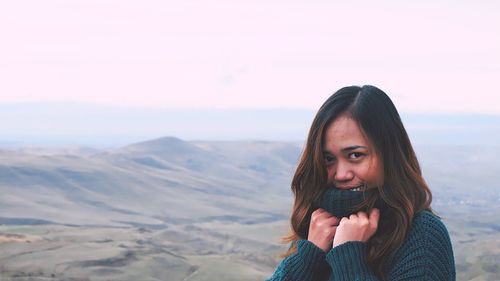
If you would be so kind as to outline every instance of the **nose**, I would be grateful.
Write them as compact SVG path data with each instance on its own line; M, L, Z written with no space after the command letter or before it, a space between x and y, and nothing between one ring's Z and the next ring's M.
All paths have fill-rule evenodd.
M335 181L340 182L344 182L352 180L354 177L354 173L351 168L347 163L343 163L342 161L339 161L336 166L334 172L334 177Z

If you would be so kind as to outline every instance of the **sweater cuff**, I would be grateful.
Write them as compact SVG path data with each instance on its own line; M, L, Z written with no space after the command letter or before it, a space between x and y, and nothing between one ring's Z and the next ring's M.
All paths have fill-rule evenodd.
M365 280L369 275L371 277L370 270L365 261L366 255L366 243L361 241L348 241L331 249L326 256L326 260L332 269L333 280Z
M309 272L316 272L323 269L327 266L325 259L326 254L322 249L318 247L313 243L307 240L298 240L297 243L297 255L300 256L300 259L304 268L304 271Z
M274 274L268 279L265 281L282 281L286 280L293 281L313 281L322 279L330 269L325 259L325 252L316 246L311 242L307 240L299 240L292 243L296 243L297 251L283 260L279 265Z

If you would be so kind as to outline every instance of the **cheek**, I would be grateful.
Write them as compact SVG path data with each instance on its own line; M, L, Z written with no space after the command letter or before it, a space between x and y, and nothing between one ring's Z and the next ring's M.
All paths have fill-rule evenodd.
M375 174L372 170L371 170L369 165L366 165L362 167L358 168L356 174L359 178L365 182L371 183Z
M379 167L378 178L378 185L383 185L384 183L384 170L382 166Z
M383 166L379 163L375 162L372 167L371 176L373 183L377 185L383 185L384 181L384 173Z
M334 180L334 170L333 166L329 166L331 167L327 167L327 177L328 175L327 183L329 184L333 184Z
M359 174L358 175L362 180L369 184L374 185L379 185L383 184L384 179L383 169L381 165L380 165L375 161L369 161L366 166L359 170Z

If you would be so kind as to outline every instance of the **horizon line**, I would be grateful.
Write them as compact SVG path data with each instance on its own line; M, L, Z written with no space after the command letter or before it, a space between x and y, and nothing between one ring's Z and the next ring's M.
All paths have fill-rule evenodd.
M232 107L222 107L202 106L184 107L178 106L174 107L162 106L156 106L121 104L95 103L84 101L78 102L80 101L0 101L0 106L12 106L35 105L60 106L70 106L93 107L115 109L151 110L166 111L186 111L190 110L211 111L277 111L310 111L314 113L319 109L321 105L317 108L299 107L284 106L282 107L274 106L270 107L266 106L260 107L242 107L238 106ZM400 115L405 114L428 115L471 115L494 116L500 117L500 112L482 111L451 111L447 110L443 111L416 111L401 110L397 109Z

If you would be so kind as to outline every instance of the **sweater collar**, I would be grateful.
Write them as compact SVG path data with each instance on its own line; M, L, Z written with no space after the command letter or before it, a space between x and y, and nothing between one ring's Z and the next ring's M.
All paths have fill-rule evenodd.
M356 207L364 201L364 192L360 191L355 191L339 189L332 187L326 189L321 195L313 204L314 209L322 208L334 216L339 218L348 216L362 210ZM379 208L381 212L385 211L387 207L386 203L380 199L376 202L375 207Z

